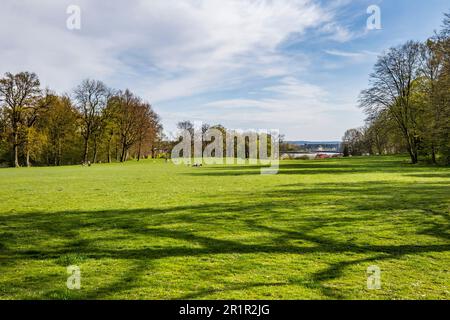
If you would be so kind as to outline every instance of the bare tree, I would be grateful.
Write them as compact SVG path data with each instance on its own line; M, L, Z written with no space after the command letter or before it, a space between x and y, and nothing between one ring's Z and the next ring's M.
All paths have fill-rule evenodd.
M128 89L123 92L120 92L112 98L111 103L115 105L118 132L119 132L121 148L120 153L120 161L122 162L127 161L129 149L138 141L141 129L142 119L145 118L145 113L148 106Z
M411 41L400 47L392 48L385 54L379 58L374 71L370 76L371 87L361 93L360 100L360 105L368 115L375 115L385 110L389 112L396 121L402 133L407 144L412 163L418 163L418 149L420 141L417 132L417 119L418 113L411 99L413 94L414 82L420 71L421 52L419 43Z
M194 134L194 124L192 122L188 121L182 121L177 123L177 128L180 130L185 130L189 132L190 132L191 136L195 135Z
M101 81L86 79L74 90L74 97L76 102L76 106L81 115L81 131L84 141L83 157L84 163L88 163L89 146L89 142L94 132L99 126L98 122L100 121L102 111L106 106L111 93Z
M34 114L37 109L37 102L41 96L40 81L35 73L22 72L17 74L6 73L4 78L0 80L0 100L5 109L11 125L13 141L14 166L19 168L19 147L20 143L19 138L20 131L27 114ZM33 115L31 118L36 119Z
M345 153L345 156L351 155L352 156L358 156L363 154L364 144L364 134L362 130L363 129L357 128L359 129L350 129L346 131L342 140L343 142L343 146L345 150L344 155Z

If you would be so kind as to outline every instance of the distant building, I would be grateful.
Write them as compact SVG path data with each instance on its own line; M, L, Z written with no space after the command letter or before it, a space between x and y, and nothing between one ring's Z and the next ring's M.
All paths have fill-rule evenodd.
M295 146L297 150L295 151L302 152L311 153L320 152L339 153L341 150L341 142L333 141L322 141L318 142L300 141L291 141L287 144Z

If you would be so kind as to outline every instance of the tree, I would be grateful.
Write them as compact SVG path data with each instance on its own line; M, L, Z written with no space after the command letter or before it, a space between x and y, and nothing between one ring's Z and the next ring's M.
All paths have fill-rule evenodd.
M441 112L438 126L439 128L437 142L439 146L439 150L444 164L450 165L450 85L450 13L446 13L444 19L442 29L439 34L436 35L433 40L437 45L434 50L437 51L441 61L442 68L436 82L436 91L438 92L439 102L441 106L440 111Z
M118 125L118 115L119 109L117 101L118 97L114 96L108 101L107 107L103 111L104 126L103 130L105 138L106 150L106 154L107 162L110 163L112 162L112 156L113 144L117 145L118 141L118 134L119 130ZM117 159L117 153L116 156Z
M35 155L38 153L38 148L37 150L38 142L42 142L43 137L41 135L39 131L35 130L35 125L38 119L47 111L49 106L56 98L56 96L47 90L44 96L37 98L33 106L27 109L24 113L24 123L23 127L25 132L24 133L24 145L26 164L27 168L31 166L31 154L33 149Z
M48 144L47 149L47 164L58 166L62 165L66 154L69 150L74 148L77 149L78 139L76 138L77 134L77 122L78 114L68 96L58 97L60 96L55 96L41 120L38 124L39 129L47 134L47 140Z
M135 144L139 137L141 127L143 123L142 119L146 116L147 108L148 106L142 102L142 100L127 89L123 92L119 92L113 99L111 103L115 104L117 124L117 126L120 138L121 148L120 161L122 162L127 161L129 149Z
M137 160L139 161L141 158L144 146L148 146L150 152L153 159L155 156L156 149L160 141L162 128L159 117L152 109L150 104L144 103L140 112L139 119L138 133L137 144Z
M10 156L7 156L7 154L10 154L10 149L8 145L8 138L10 135L10 127L8 124L8 118L6 114L5 110L0 109L0 165L8 159L9 162Z
M195 135L194 134L194 124L192 122L188 121L182 121L177 123L177 128L180 130L185 130L189 132L190 132L191 136Z
M0 101L2 102L2 106L5 110L11 126L13 150L13 162L15 167L19 167L19 150L20 142L19 138L20 132L24 123L25 119L31 120L37 112L38 107L37 102L41 97L40 81L35 73L23 72L16 74L6 73L4 78L0 79ZM27 164L29 166L29 160Z
M415 87L415 81L419 75L421 58L420 44L411 41L399 47L389 49L388 52L379 58L375 66L374 71L370 76L370 81L371 87L361 93L360 100L360 105L365 111L369 115L375 116L383 111L387 111L394 118L402 133L408 147L408 152L414 164L418 162L418 153L420 140L418 135L417 126L417 122L418 112L411 100Z
M388 150L389 135L392 128L390 124L390 120L389 116L386 112L382 112L374 117L370 117L366 120L367 130L366 135L370 136L370 140L372 144L372 148L375 149L377 154L380 155L387 154Z
M8 73L0 81L0 161L4 162L13 155L13 164L18 167L22 160L29 166L33 164L59 165L63 164L86 163L90 160L94 163L105 159L111 163L114 146L116 147L116 158L122 162L128 159L129 154L135 155L138 160L145 156L154 156L159 149L166 148L162 141L162 127L159 117L149 104L128 90L115 92L109 89L100 81L87 79L74 89L73 100L68 96L59 96L49 90L41 91L38 77L33 73L23 72L15 75Z
M416 102L422 112L421 118L422 122L421 125L423 144L426 152L431 154L432 162L437 163L436 155L439 151L439 134L441 128L444 104L442 102L441 92L438 81L443 69L443 62L442 55L439 49L439 43L429 39L422 47L422 63L420 76L417 80L419 90L414 96Z
M99 128L99 121L101 121L101 114L103 110L107 105L110 94L110 90L101 81L86 79L74 90L74 97L76 102L76 106L80 113L81 117L81 133L84 140L83 159L84 163L88 163L89 143L93 134Z
M345 133L342 144L345 156L359 156L363 154L364 148L363 150L364 140L364 134L361 129L350 129L345 132Z

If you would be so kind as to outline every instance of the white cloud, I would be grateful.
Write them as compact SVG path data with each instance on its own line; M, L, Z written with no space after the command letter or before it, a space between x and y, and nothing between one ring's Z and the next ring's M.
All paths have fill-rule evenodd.
M343 43L351 40L357 36L356 34L352 32L347 28L334 22L331 22L326 24L319 30L325 34L329 34L328 38L335 41Z
M321 100L325 94L322 88L298 80L298 75L308 67L308 57L289 55L278 49L293 35L301 36L311 29L316 29L337 41L349 41L352 37L352 33L334 21L333 11L312 0L164 0L98 1L80 0L82 28L79 32L66 30L66 8L74 1L32 0L3 2L0 14L0 72L28 70L37 72L43 83L58 91L69 91L84 78L89 77L103 80L108 84L119 88L130 87L157 105L174 99L227 89L238 89L244 83L253 82L258 79L272 79L272 85L267 85L258 93L272 97L250 100L237 97L226 101L229 107L243 105L259 108L265 112L257 117L268 124L272 119L294 121L292 117L282 116L281 110L304 119L311 119L317 111L326 108L326 102ZM160 110L164 119L171 119L185 114L195 116L195 110ZM226 118L237 117L243 119L238 113L230 113Z
M335 105L329 102L330 94L320 87L299 81L290 77L286 77L279 80L279 85L262 88L262 91L271 93L270 97L257 99L230 99L220 100L208 103L198 109L195 115L197 120L207 121L211 119L226 124L236 123L242 127L255 129L268 128L280 128L292 137L298 137L302 134L310 134L323 139L328 139L332 138L324 128L338 125L333 119L336 112L345 113L353 107L343 103Z
M78 1L82 11L82 31L70 31L65 28L66 8L72 1L29 1L3 3L0 13L2 48L0 52L0 71L15 69L34 69L53 86L67 89L82 78L88 76L109 79L123 75L140 77L144 86L151 83L150 92L157 100L161 89L163 99L168 99L164 82L174 81L183 84L192 80L191 90L204 89L204 84L211 85L211 80L220 81L231 73L241 70L259 72L259 76L283 75L291 71L285 65L287 60L277 52L277 47L293 33L303 34L308 28L317 27L333 18L321 7L311 0L280 0L276 1L250 0L229 0L143 1L128 1L125 5L120 1L97 2L85 0ZM160 70L157 75L149 73ZM148 70L148 75L142 74Z
M357 52L353 52L337 50L325 50L325 53L335 56L347 58L364 58L370 56L378 56L379 54L380 53L369 51L365 51L367 50Z

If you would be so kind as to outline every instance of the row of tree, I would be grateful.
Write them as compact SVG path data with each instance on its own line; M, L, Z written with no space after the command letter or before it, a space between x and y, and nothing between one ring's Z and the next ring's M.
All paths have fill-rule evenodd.
M348 130L343 139L344 153L352 155L369 154L393 154L407 151L413 164L417 163L420 157L428 159L434 163L450 164L450 14L446 14L442 30L429 39L424 43L410 41L400 46L387 50L378 60L370 77L370 87L362 92L360 96L360 105L368 116L366 126L362 128Z
M57 165L83 163L87 164L99 162L125 161L131 157L138 159L150 156L155 157L161 148L162 138L162 127L159 117L153 110L150 104L128 90L123 91L110 89L100 81L86 79L69 95L58 95L47 89L42 90L37 74L26 72L16 74L6 73L0 81L0 163L10 164L17 167L21 165Z
M191 154L194 155L195 147L194 149L195 140L201 141L201 153L212 150L208 146L217 143L217 146L221 146L221 150L214 150L210 156L218 157L218 153L221 153L223 157L229 157L249 159L261 159L265 157L273 157L276 153L272 154L272 145L275 143L274 139L278 139L278 145L283 144L284 137L279 135L274 135L274 132L265 132L264 137L260 132L258 133L253 130L235 130L229 129L220 124L212 125L203 122L198 129L191 121L183 121L177 123L178 133L178 137L171 142L167 142L168 149L172 150L175 145L182 141L183 132L188 132L191 139ZM260 155L260 146L267 146L267 154ZM219 137L222 140L216 141ZM265 137L267 141L262 140ZM260 144L264 141L264 145ZM257 152L254 149L256 146Z

